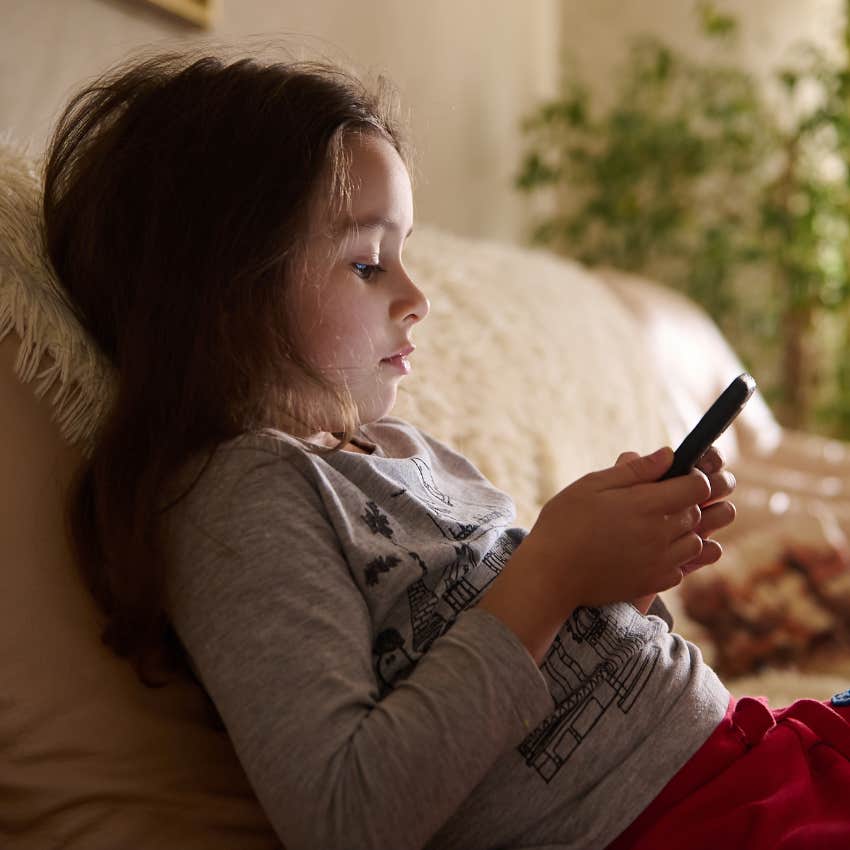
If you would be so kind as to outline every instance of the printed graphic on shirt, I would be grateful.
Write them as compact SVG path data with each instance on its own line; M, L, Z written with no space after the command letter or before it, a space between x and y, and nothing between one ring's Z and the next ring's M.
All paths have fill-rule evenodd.
M429 519L436 525L445 541L445 558L438 564L428 565L419 554L399 543L390 518L373 502L368 502L360 518L375 535L396 548L396 553L375 555L364 567L364 580L367 586L379 585L383 575L402 565L415 566L419 572L419 577L407 586L406 593L409 610L409 623L405 629L387 628L377 635L373 648L376 671L384 692L406 676L437 637L444 633L462 610L469 607L501 570L516 546L515 540L506 533L498 533L509 516L501 505L480 505L444 493L434 480L428 462L419 456L410 459L417 473L417 486L411 497L426 506ZM485 536L494 537L494 532L498 535L492 545L486 546ZM393 498L403 498L408 492L402 489L393 494Z
M430 466L425 459L415 456L410 459L416 468L421 484L421 489L414 495L428 506L430 517L443 536L450 540L467 540L490 530L494 521L505 518L503 511L497 506L475 503L456 497L450 497L439 488L433 478ZM471 513L464 521L459 520L458 515L461 510Z
M556 705L555 709L517 748L527 764L547 783L551 781L602 718L607 711L629 712L645 686L658 660L660 649L648 643L655 628L635 610L632 618L615 621L596 608L578 608L552 645L541 666Z

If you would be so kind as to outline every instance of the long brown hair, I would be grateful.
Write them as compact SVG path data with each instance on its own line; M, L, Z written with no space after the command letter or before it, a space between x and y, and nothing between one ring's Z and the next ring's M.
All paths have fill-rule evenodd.
M323 382L299 356L295 323L286 310L287 290L302 256L309 209L320 186L342 198L348 185L344 139L353 131L384 136L404 155L391 89L368 90L357 78L327 63L275 63L184 53L157 54L111 70L75 95L59 118L45 156L43 214L48 255L86 330L117 370L114 402L68 497L68 523L77 563L106 620L103 638L118 654L129 657L143 681L153 685L154 675L182 667L183 655L164 610L166 554L160 532L164 487L191 457L211 457L217 445L246 431L286 422L311 423L311 412L293 388L301 379L325 390L338 405L346 439L357 426L349 398Z

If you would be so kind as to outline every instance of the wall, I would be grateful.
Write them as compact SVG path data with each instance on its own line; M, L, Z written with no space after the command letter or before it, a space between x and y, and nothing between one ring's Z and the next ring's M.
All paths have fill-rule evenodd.
M475 0L220 0L222 15L215 36L222 39L288 34L303 50L351 61L364 70L383 71L396 82L411 113L411 126L418 153L417 218L465 234L521 241L527 230L531 202L512 189L522 147L519 120L537 101L556 92L561 51L571 54L603 92L608 91L629 36L649 29L690 50L697 47L690 0ZM30 141L32 150L40 150L55 114L81 79L92 76L139 45L199 39L197 31L134 0L0 0L0 130ZM836 42L844 2L832 0L726 0L722 4L740 17L744 31L737 53L743 64L765 72L788 52L789 45L805 36L825 45Z
M534 101L553 92L557 78L558 0L430 0L426 3L407 0L220 0L221 16L214 35L218 39L285 35L300 51L345 60L366 71L386 73L399 88L410 117L417 158L416 217L463 234L517 240L523 237L528 201L512 190L512 178L518 166L521 142L517 119ZM176 22L170 16L129 0L0 0L0 130L30 141L33 151L41 150L53 118L79 80L95 74L139 45L157 41L165 46L183 40L198 41L198 31Z

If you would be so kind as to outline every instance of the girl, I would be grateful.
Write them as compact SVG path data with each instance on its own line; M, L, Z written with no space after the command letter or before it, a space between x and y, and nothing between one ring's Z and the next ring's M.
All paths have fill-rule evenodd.
M401 259L413 225L413 203L402 140L386 97L331 66L159 56L107 75L74 97L58 123L46 161L43 211L49 255L85 326L116 367L117 396L69 505L79 561L92 592L110 619L105 638L146 679L184 664L211 696L269 818L287 848L704 847L846 847L850 835L847 709L806 701L779 713L750 698L735 703L695 647L671 632L655 595L721 555L710 535L731 522L733 478L714 449L691 475L658 483L673 457L669 447L643 458L627 452L610 468L587 475L549 500L529 533L513 527L512 502L450 448L390 415L399 384L411 370L414 333L430 306Z

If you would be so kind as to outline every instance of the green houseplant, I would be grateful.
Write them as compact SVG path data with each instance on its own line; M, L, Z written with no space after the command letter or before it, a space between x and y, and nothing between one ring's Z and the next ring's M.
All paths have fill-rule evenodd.
M560 96L537 107L524 121L527 147L516 184L522 191L554 195L556 211L537 223L532 240L592 264L612 265L649 276L683 290L709 310L755 375L784 425L850 438L850 167L850 69L847 59L836 60L812 45L802 45L792 65L773 70L769 86L727 60L738 26L736 19L707 2L696 5L702 36L712 43L711 60L700 62L651 37L633 43L611 106L597 107L590 89L575 72L566 73Z

